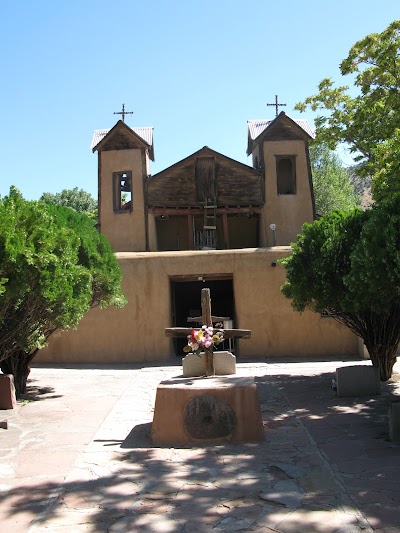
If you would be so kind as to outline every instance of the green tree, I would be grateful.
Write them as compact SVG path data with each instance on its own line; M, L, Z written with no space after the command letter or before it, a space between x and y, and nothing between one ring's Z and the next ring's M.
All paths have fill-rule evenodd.
M30 362L54 330L76 327L85 312L92 307L113 305L122 306L125 300L121 290L121 270L107 240L96 230L88 217L71 209L39 201L25 201L17 189L11 188L9 196L0 200L0 360L2 372L14 374L17 393L24 393Z
M360 204L360 198L355 192L347 171L343 166L339 157L334 151L330 150L326 144L312 143L310 146L310 156L316 211L320 216L338 209L345 211L352 209Z
M336 87L330 78L323 79L319 85L317 94L296 105L297 110L303 111L310 107L314 112L323 112L315 119L317 140L327 144L332 150L341 142L348 144L364 175L371 175L373 179L372 186L374 199L379 201L389 193L399 192L399 174L400 132L399 125L400 103L400 20L395 20L383 32L370 34L356 43L350 50L348 56L340 65L341 75L352 75L355 95L351 96L348 85Z
M396 352L400 337L400 207L395 199L374 206L366 212L356 209L346 213L338 211L327 215L312 224L304 224L303 234L298 236L297 242L293 246L292 255L282 261L286 268L287 279L281 290L286 297L292 300L292 305L297 312L309 309L318 313L326 312L339 322L347 326L356 334L362 338L369 352L373 365L379 368L381 380L385 381L391 377L393 366L396 360Z
M97 219L97 201L87 192L82 189L78 190L78 186L72 189L65 189L60 192L55 194L49 193L43 193L40 199L48 204L53 204L72 208L79 213L86 213L93 219Z

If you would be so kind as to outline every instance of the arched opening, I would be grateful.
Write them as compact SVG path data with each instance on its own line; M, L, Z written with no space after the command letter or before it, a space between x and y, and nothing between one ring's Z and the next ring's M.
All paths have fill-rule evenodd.
M296 194L296 184L295 161L295 156L277 156L276 169L277 167L277 191L279 195Z

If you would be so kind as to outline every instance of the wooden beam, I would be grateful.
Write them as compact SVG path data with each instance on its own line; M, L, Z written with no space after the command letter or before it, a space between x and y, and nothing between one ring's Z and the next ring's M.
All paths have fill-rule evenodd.
M207 325L212 327L212 322L210 291L210 290L206 288L201 290L201 302L202 312L203 324Z
M188 233L189 249L192 250L194 246L193 237L193 216L192 214L188 214L187 216L188 224Z
M193 208L187 207L183 208L173 207L154 207L148 206L148 212L154 216L169 215L173 216L202 215L204 214L204 207L197 208L199 207ZM243 207L239 206L231 207L224 206L226 207L218 207L216 211L217 215L230 214L250 213L261 214L262 208L257 206Z
M201 292L201 300L202 314L203 324L205 324L212 327L212 320L211 305L210 290L209 288L203 288ZM204 347L206 368L206 376L211 376L215 375L215 369L214 364L213 353L212 349Z
M215 274L210 274L198 273L200 274L188 275L189 274L181 275L173 275L169 277L170 281L175 282L193 282L199 281L222 280L233 280L233 273Z
M193 329L200 329L198 328L191 328L175 327L170 328L165 328L165 335L168 337L186 337L191 334ZM251 330L243 329L224 329L224 338L251 338Z
M224 244L224 248L227 249L229 249L229 233L228 224L227 213L223 213L222 217L223 225Z
M232 319L229 317L211 316L212 323L225 321ZM201 315L200 317L187 317L187 322L197 322L202 323L202 321L203 319Z

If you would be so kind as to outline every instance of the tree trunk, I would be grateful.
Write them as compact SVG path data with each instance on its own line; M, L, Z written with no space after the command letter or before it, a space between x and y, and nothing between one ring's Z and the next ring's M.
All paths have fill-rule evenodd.
M394 364L396 363L396 359L397 345L388 345L384 346L380 345L369 345L365 342L367 348L373 365L374 366L379 368L380 378L382 382L389 380L391 378Z
M386 381L391 378L394 365L396 361L396 354L400 339L400 306L397 301L389 303L386 311L377 312L366 309L353 313L344 313L335 319L347 326L355 333L362 338L370 356L373 366L379 368L380 378L381 381Z
M27 378L28 378L30 371L30 367L29 365L34 356L21 351L15 353L11 356L5 360L1 362L0 367L3 374L12 374L14 378L14 382L16 393L17 398L26 393Z

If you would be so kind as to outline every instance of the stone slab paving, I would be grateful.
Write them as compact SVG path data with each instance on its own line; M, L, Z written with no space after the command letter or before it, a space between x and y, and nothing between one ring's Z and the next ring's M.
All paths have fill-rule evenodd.
M330 386L338 362L288 363L272 361L238 364L238 375L255 376L260 396L266 440L259 444L169 448L153 447L149 439L156 387L160 381L180 375L180 367L170 366L99 368L34 368L31 375L29 403L19 405L15 411L1 411L0 419L8 419L9 430L0 430L0 529L1 533L162 532L220 532L243 531L294 533L349 533L377 531L383 533L400 532L400 446L387 441L387 408L393 394L400 394L398 376L375 398L337 398Z

